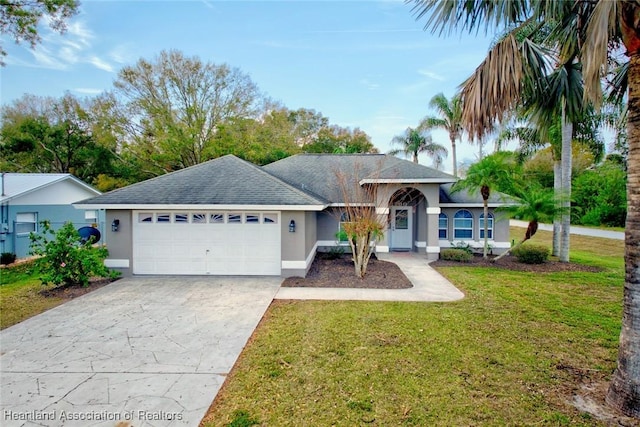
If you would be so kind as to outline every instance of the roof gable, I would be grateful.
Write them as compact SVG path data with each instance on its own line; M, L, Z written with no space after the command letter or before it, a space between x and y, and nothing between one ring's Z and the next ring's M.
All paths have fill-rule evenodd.
M87 193L85 197L91 194L100 196L100 192L69 173L2 173L0 176L0 186L3 190L0 194L0 202L8 202L48 188L62 182L66 181L83 190Z
M368 183L376 183L397 182L410 184L427 182L436 184L453 182L457 180L452 176L443 172L389 155L379 154L298 154L264 166L263 169L294 186L317 196L335 203L343 203L343 196L337 178L337 173L355 177L361 184Z
M227 155L197 165L128 186L79 203L85 205L255 205L277 206L310 205L326 205L325 201L321 200L282 181L257 166L231 155Z

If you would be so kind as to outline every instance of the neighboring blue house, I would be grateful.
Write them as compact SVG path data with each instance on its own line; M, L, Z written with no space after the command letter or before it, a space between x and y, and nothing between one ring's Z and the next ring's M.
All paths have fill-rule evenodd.
M0 252L6 252L15 253L18 258L29 256L29 233L39 231L39 221L48 220L54 229L60 228L65 222L72 221L77 228L85 226L94 226L99 228L102 233L104 229L104 212L96 209L88 210L78 210L73 207L72 203L102 194L100 192L70 174L24 173L1 173L0 178Z

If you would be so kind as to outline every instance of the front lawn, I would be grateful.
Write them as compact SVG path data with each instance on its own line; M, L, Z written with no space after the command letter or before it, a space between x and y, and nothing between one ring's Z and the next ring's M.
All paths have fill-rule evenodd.
M45 296L40 292L44 289L37 275L32 272L32 263L27 263L21 265L0 269L0 329L4 329L26 319L63 303L65 299L58 297L51 297Z
M574 398L602 397L608 380L615 367L620 326L623 279L623 241L572 236L572 260L602 268L601 272L524 273L488 267L457 266L441 268L441 272L466 294L466 299L451 303L385 303L381 302L281 301L274 302L235 366L205 419L204 426L235 425L312 425L325 426L380 425L601 425L592 415L580 411L571 404ZM550 233L539 232L533 243L550 242ZM525 230L513 228L513 237L518 240Z

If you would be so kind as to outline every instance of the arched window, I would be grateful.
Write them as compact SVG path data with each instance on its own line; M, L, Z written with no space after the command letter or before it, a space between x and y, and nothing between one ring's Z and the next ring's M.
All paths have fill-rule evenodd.
M455 213L454 218L454 239L473 239L473 216L470 211L466 210L460 210Z
M494 221L493 214L488 214L487 232L488 238L489 239L493 239L493 225ZM479 218L479 224L480 238L484 240L484 214L481 214Z
M448 217L445 213L440 213L439 216L438 230L439 234L439 239L442 240L447 240L448 238Z

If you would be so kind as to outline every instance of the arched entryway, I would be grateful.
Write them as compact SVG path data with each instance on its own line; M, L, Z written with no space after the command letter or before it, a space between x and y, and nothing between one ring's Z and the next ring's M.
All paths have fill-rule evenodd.
M389 249L392 251L413 251L420 224L424 220L418 216L425 210L417 208L427 203L424 195L420 190L410 187L406 187L400 189L393 193L389 200L388 237Z

